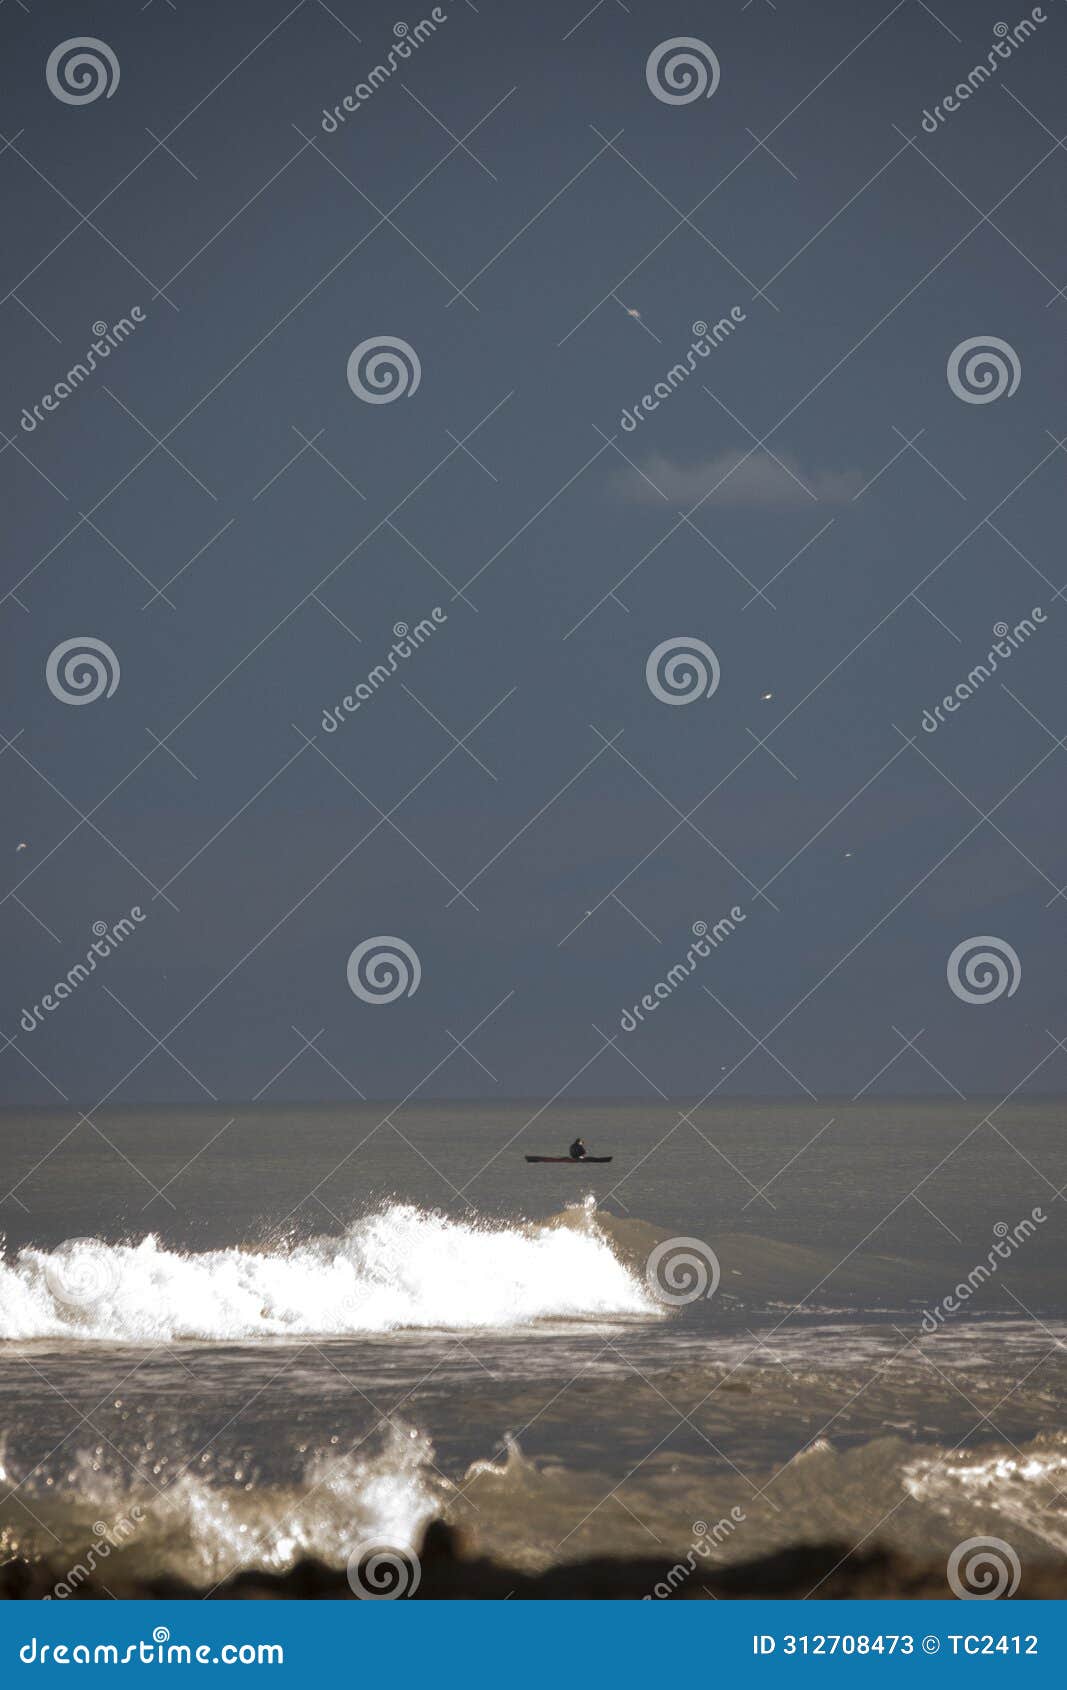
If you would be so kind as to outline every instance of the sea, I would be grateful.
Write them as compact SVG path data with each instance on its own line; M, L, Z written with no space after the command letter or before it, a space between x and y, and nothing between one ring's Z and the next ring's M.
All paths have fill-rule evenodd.
M0 1553L76 1568L92 1546L143 1576L172 1574L209 1589L245 1567L284 1570L308 1554L342 1568L376 1544L414 1551L429 1520L448 1519L471 1550L531 1571L604 1553L704 1564L744 1561L785 1545L830 1541L948 1557L965 1540L994 1536L1025 1564L1067 1551L1067 1289L1064 1277L1065 1104L1059 1099L915 1100L566 1102L124 1109L93 1114L9 1111L0 1116L4 1239L0 1281ZM577 1134L607 1165L527 1164L526 1154L562 1154Z

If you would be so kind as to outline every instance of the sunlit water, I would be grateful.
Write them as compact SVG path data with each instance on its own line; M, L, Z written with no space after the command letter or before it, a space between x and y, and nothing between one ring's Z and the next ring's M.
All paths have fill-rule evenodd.
M136 1169L84 1128L30 1172L72 1121L43 1115L7 1116L0 1127L5 1169L14 1189L0 1289L0 1411L4 1428L1 1551L76 1560L88 1543L117 1537L137 1566L212 1582L243 1565L285 1566L307 1552L339 1565L368 1538L410 1543L434 1514L454 1519L480 1548L532 1567L597 1551L675 1554L717 1522L715 1558L740 1559L795 1540L882 1538L929 1554L983 1532L1005 1537L1023 1557L1067 1549L1063 1241L1064 1144L1059 1103L1013 1106L982 1122L989 1105L910 1103L854 1105L723 1104L678 1127L678 1111L612 1104L551 1109L525 1128L537 1105L412 1108L382 1127L383 1109L259 1111L229 1114L129 1112L99 1122ZM650 1250L676 1235L703 1241L719 1260L715 1294L672 1304L644 1276ZM563 1147L577 1132L614 1162L601 1168L526 1166L522 1153ZM1043 1215L949 1313L944 1300L1034 1211Z

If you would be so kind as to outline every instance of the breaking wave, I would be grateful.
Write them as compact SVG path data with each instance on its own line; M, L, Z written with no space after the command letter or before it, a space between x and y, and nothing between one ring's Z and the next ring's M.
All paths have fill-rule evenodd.
M744 1529L714 1544L713 1562L741 1561L798 1544L873 1539L928 1562L944 1557L963 1539L985 1532L1004 1537L1025 1560L1046 1561L1065 1547L1062 1500L1067 1450L1063 1437L1041 1438L1018 1449L1002 1443L968 1454L885 1436L841 1451L823 1437L772 1477L773 1497L763 1494L749 1479L697 1456L672 1451L653 1457L626 1481L633 1510L602 1510L608 1472L525 1455L515 1438L505 1438L493 1457L476 1459L453 1482L440 1470L440 1455L428 1434L397 1418L350 1450L306 1450L301 1469L282 1482L252 1483L248 1463L188 1461L168 1478L165 1460L153 1461L153 1484L105 1445L70 1458L57 1452L24 1474L0 1447L0 1479L12 1492L0 1502L0 1559L19 1557L55 1568L57 1597L73 1594L92 1572L102 1580L175 1575L203 1588L247 1568L282 1573L306 1556L342 1568L357 1545L374 1542L417 1552L427 1523L440 1517L461 1528L476 1551L530 1571L590 1555L648 1555L650 1529L671 1555L692 1539L695 1497L703 1520L741 1516Z
M135 1244L111 1244L99 1239L73 1239L52 1252L28 1246L0 1265L0 1339L68 1338L135 1343L180 1340L240 1340L282 1336L353 1336L406 1329L465 1330L522 1327L541 1319L662 1314L637 1275L615 1253L591 1212L581 1212L569 1225L504 1225L456 1221L414 1206L395 1203L353 1223L341 1235L263 1248L236 1247L197 1253L166 1248L152 1235Z
M249 1566L280 1573L308 1555L342 1567L354 1547L371 1539L399 1548L415 1548L428 1521L444 1510L453 1487L437 1473L431 1441L404 1421L384 1425L381 1437L352 1451L323 1450L309 1456L296 1484L258 1487L249 1483L246 1468L209 1475L186 1466L163 1489L139 1482L134 1470L107 1451L82 1452L64 1468L48 1461L20 1480L11 1457L0 1448L0 1480L14 1489L0 1504L0 1559L46 1560L57 1569L57 1597L68 1596L94 1571L104 1580L124 1563L139 1577L173 1574L206 1585ZM26 1508L14 1490L31 1502Z

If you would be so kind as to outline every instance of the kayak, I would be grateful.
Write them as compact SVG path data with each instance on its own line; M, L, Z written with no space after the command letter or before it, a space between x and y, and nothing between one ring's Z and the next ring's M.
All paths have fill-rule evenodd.
M525 1155L526 1163L609 1163L614 1159L610 1156L587 1156L583 1158L575 1158L567 1156L547 1156Z

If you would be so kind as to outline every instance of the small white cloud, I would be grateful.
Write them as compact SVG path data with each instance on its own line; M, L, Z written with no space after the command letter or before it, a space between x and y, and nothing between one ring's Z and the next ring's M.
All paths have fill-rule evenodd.
M687 509L708 495L710 502L761 507L792 506L811 503L810 495L822 503L837 504L848 503L863 484L859 471L810 472L782 453L773 459L764 449L749 450L736 448L711 459L682 464L655 452L641 464L641 473L629 469L615 477L615 485L624 496L639 502L661 503L661 495L671 504Z

